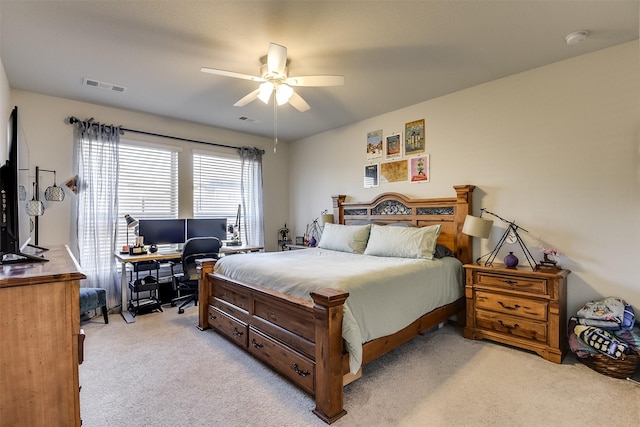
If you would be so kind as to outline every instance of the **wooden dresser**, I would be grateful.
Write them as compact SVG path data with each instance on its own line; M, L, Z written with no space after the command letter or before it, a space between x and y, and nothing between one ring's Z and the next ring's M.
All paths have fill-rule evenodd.
M82 336L80 329L79 298L79 283L85 277L67 247L53 247L44 253L49 262L5 265L1 265L0 286L0 424L4 426L59 426L63 427L80 426L79 379L78 365L82 360Z
M568 350L566 304L566 279L570 272L566 270L550 271L532 271L527 267L512 269L501 266L484 266L469 263L465 266L466 274L466 325L463 336L470 339L487 339L533 351L546 359L559 364Z

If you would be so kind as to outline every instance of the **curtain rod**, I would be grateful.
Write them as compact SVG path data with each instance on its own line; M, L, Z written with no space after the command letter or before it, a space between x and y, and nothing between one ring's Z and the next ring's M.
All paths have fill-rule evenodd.
M119 128L123 131L142 134L146 135L159 137L182 141L207 145L225 148L239 149L242 147L239 147L222 144L196 140L184 138L161 134L138 130L121 127ZM82 122L81 120L71 115L67 120L68 124L73 124L77 122ZM258 149L256 146L255 149L260 151L262 155L265 154L265 150Z

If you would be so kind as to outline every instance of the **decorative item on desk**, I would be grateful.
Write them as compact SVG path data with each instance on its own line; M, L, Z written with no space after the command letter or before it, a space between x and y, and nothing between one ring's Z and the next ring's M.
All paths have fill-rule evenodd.
M312 235L309 241L309 246L314 247L316 246L317 242L315 237L313 236Z
M488 257L485 262L485 266L492 266L495 259L504 243L518 243L524 254L533 272L537 269L537 264L518 233L518 229L528 233L528 231L514 223L516 222L507 220L483 208L481 211L480 219L467 214L462 232L475 237L488 238L491 228L492 222L481 222L483 212L489 214L508 224L507 228L492 251L478 258L475 262L479 263L482 258Z
M285 242L290 241L289 233L290 231L285 222L284 227L280 228L278 232L279 234L279 240Z
M241 227L241 205L239 203L236 217L236 221L234 225L228 227L228 231L233 235L231 241L226 243L229 246L240 246L242 245L240 229Z
M558 271L562 269L558 264L557 258L561 256L561 253L557 249L553 248L544 248L544 247L539 250L543 253L543 260L538 264L537 269L540 270L545 270Z
M504 259L504 264L505 264L507 268L511 268L513 269L517 267L519 262L519 259L512 253L514 252L509 252L509 253Z
M296 241L296 245L303 245L305 244L305 240L304 236L296 236L295 243Z

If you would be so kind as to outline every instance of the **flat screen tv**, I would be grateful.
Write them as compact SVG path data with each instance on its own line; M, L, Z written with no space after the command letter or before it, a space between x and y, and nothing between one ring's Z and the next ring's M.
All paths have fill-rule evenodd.
M216 237L222 241L227 239L227 218L202 218L200 219L187 219L187 239L198 237Z
M19 138L18 108L14 107L10 115L7 127L7 157L5 162L0 168L0 196L1 202L0 225L0 264L6 264L28 262L42 262L47 260L38 254L27 253L23 252L29 244L31 233L31 220L26 210L27 196L29 187L29 169L28 148L22 138Z

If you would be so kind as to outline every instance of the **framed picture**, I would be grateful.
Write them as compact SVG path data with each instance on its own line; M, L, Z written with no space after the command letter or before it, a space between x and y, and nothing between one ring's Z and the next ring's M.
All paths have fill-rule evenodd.
M382 129L381 129L367 133L367 145L366 143L367 160L372 160L381 158L383 154L383 133Z
M385 158L388 160L402 157L402 133L395 133L386 137L385 152Z
M379 183L379 164L374 164L370 165L366 165L364 168L364 188L369 188L378 187Z
M296 236L295 241L296 243L294 244L299 245L304 245L304 236Z
M429 182L430 177L429 168L429 156L427 153L426 155L415 157L409 159L410 166L409 170L410 176L409 178L411 183L416 183Z
M425 119L420 120L413 121L405 124L405 137L404 152L407 156L425 153Z
M406 181L408 176L408 172L407 159L403 160L395 161L383 163L380 166L380 181L383 183L388 183Z

